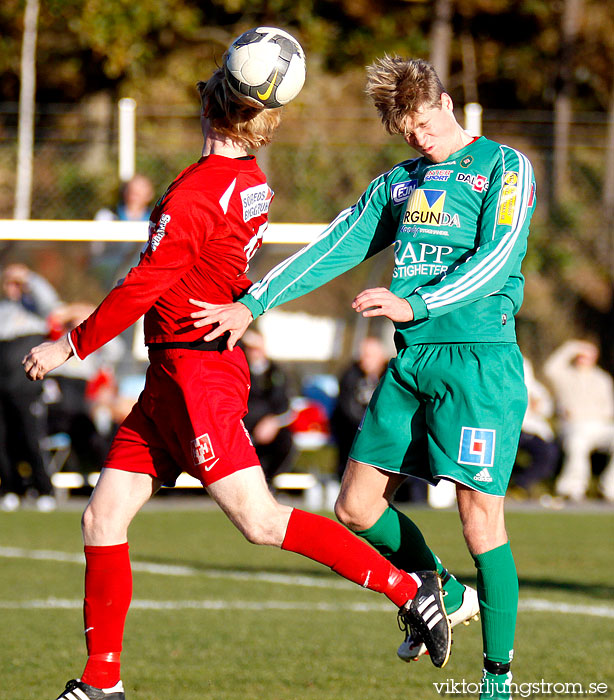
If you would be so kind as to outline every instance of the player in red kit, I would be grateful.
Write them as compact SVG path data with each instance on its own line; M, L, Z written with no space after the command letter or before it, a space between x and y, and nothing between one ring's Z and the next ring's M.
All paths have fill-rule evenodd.
M145 388L129 416L119 429L82 520L86 562L84 614L88 659L80 679L71 680L57 700L123 700L125 696L120 674L120 656L125 618L131 601L132 581L127 538L128 525L142 506L164 484L172 483L183 470L197 478L249 542L276 546L312 558L359 585L384 593L399 609L400 619L423 637L435 665L444 666L450 653L451 634L443 603L440 579L435 572L402 572L342 526L329 519L280 504L272 497L242 419L246 412L250 378L245 356L232 335L209 343L201 339L209 329L194 329L190 299L206 298L216 303L232 303L250 284L245 274L251 257L261 245L272 193L254 157L246 151L269 142L280 120L279 110L256 109L234 101L219 69L206 83L200 82L204 146L201 158L179 175L153 209L148 242L139 263L80 326L63 338L34 347L23 361L28 378L38 380L73 355L83 359L145 314L145 337L150 359Z

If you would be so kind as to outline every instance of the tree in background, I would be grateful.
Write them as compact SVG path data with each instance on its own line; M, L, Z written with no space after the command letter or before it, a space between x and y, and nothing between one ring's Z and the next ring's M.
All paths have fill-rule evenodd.
M554 103L554 127L553 190L550 194L550 206L556 206L569 189L570 184L569 161L569 141L572 112L572 102L575 84L573 72L574 72L575 57L583 5L583 0L565 0L561 23L559 54L560 55L558 83Z

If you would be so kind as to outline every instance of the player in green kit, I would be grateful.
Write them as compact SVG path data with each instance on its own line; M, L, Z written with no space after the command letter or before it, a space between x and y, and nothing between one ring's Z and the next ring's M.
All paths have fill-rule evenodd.
M309 292L392 244L396 258L390 288L368 289L358 294L351 306L365 317L386 316L394 322L397 357L393 359L375 391L353 445L336 507L337 517L401 568L410 571L436 568L443 580L446 610L453 625L470 620L481 611L484 655L482 698L509 699L519 582L505 527L503 501L514 461L527 400L520 352L516 344L514 318L522 302L523 280L520 270L535 202L535 181L529 159L514 149L465 132L454 118L452 102L431 65L423 61L386 57L369 66L367 89L389 134L400 134L421 157L404 161L373 180L355 206L344 211L310 244L272 270L235 304L196 303L204 310L193 313L199 324L219 323L206 341L227 333L232 347L253 319L271 308ZM477 569L477 593L461 584L445 570L412 520L389 504L393 494L408 474L436 483L441 478L455 482L464 537ZM409 661L425 652L418 631L409 630L398 654Z

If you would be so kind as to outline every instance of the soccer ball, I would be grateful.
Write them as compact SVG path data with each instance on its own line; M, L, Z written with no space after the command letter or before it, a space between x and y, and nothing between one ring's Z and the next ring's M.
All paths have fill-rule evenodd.
M289 102L297 96L303 86L305 78L305 54L299 43L288 33L280 29L272 27L259 27L247 31L234 40L224 57L224 69L227 82L233 92L242 102L257 107L272 108L279 107Z

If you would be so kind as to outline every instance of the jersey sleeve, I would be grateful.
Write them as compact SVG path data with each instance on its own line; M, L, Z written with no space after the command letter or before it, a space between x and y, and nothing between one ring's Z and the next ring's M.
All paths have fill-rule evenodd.
M385 248L392 243L396 228L389 200L389 189L386 174L374 179L355 205L341 212L329 226L311 243L277 265L259 281L253 284L239 301L247 306L254 318L271 308L301 296L321 286Z
M515 274L520 278L520 263L525 253L530 221L535 205L535 181L532 167L525 156L512 148L501 146L490 180L490 187L483 202L476 235L476 248L446 274L433 283L418 288L407 299L411 306L416 320L440 316L477 300L499 292Z
M84 358L126 329L151 308L158 298L197 262L202 244L206 241L208 216L205 202L195 201L190 192L174 194L163 203L157 225L150 232L149 240L141 256L139 264L130 270L126 277L108 294L98 307L82 324L72 331L69 337L74 350L79 358Z

